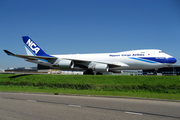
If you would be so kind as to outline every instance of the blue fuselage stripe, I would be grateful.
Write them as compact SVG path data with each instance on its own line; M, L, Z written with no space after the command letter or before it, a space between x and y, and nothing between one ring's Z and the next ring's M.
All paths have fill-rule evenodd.
M150 63L175 63L177 60L175 58L171 57L168 58L164 57L137 57L139 58L135 57L130 57L128 58L132 59L145 62Z
M128 57L131 59L132 59L145 62L150 63L157 63L157 62L146 59L133 57Z

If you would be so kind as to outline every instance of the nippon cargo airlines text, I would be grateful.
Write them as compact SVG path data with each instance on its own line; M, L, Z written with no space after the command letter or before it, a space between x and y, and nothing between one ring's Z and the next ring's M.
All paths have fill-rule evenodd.
M146 56L143 54L122 54L120 55L110 55L108 56L113 57L126 56Z
M57 69L66 70L78 70L86 72L113 72L117 73L122 71L120 70L125 70L152 69L165 67L174 64L177 60L172 56L165 53L161 50L157 49L147 49L137 50L127 51L115 53L106 53L86 54L78 54L58 55L50 55L43 51L40 46L39 46L28 36L24 36L22 37L27 54L28 55L15 54L6 50L3 51L8 55L25 59L26 61L50 67Z

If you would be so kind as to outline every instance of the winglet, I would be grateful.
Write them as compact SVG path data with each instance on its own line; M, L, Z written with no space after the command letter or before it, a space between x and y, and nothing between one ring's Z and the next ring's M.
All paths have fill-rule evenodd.
M14 56L14 53L11 52L7 50L4 50L4 52L8 55Z

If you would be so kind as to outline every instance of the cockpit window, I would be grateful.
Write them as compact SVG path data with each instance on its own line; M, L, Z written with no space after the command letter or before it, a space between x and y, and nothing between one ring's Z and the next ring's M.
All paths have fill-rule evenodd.
M163 51L159 51L159 53L165 53Z

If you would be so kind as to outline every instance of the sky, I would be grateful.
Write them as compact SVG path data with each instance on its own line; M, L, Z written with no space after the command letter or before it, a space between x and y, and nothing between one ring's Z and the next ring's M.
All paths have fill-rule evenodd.
M0 69L3 69L13 67L33 67L37 65L35 64L27 62L22 59L6 55L3 50L6 49L17 54L26 54L25 48L22 40L22 36L29 36L45 51L50 54L67 54L100 53L109 53L126 51L130 50L147 49L158 49L162 50L166 53L171 55L178 60L176 64L180 65L180 0L0 0L0 49Z

